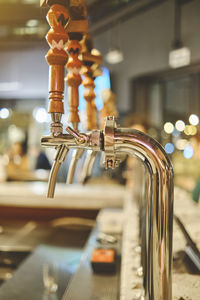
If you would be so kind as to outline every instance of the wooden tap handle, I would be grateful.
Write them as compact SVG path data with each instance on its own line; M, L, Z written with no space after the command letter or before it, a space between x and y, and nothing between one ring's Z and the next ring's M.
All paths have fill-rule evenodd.
M94 81L92 75L92 71L90 67L91 66L85 66L85 70L84 73L85 77L83 81L83 85L85 88L84 97L87 103L86 102L87 121L87 129L90 130L95 129L96 127L96 107L94 99L95 99L95 95L94 88L95 86Z
M102 61L102 57L100 52L97 50L93 48L91 51L91 55L92 57L91 59L93 62L93 64L91 65L92 75L93 80L94 82L97 77L102 75L102 71L99 67ZM93 124L93 128L96 129L98 125L97 124L97 109L95 101L95 99L93 99L92 102L93 111L92 120Z
M43 7L47 6L47 0L40 0L40 6Z
M100 73L96 72L100 65L102 61L102 57L99 51L95 49L94 49L91 35L88 33L89 34L85 35L82 41L82 45L83 49L81 56L81 58L83 61L82 73L85 77L83 81L83 84L85 88L85 92L84 97L87 102L87 126L89 130L98 128L97 127L97 110L95 102L95 94L94 90L95 86L94 81L96 77Z
M73 124L74 123L78 123L80 122L79 113L78 115L79 98L79 94L77 86L72 86L68 88L69 96L69 122Z
M66 79L66 80L68 87L69 108L69 122L73 123L77 123L80 122L79 113L78 115L79 97L79 86L81 83L80 68L81 70L82 63L79 59L79 54L81 50L81 46L78 40L70 40L67 48L69 55L69 60L67 64L67 68L68 72Z
M97 109L95 101L95 98L96 96L94 92L94 97L92 101L92 105L91 103L92 107L92 129L97 129Z
M46 59L49 65L49 97L50 101L49 106L49 113L64 113L63 95L64 91L64 67L68 60L68 56L65 49L65 46L68 40L68 35L66 32L66 28L69 22L69 14L67 8L62 5L58 4L53 4L50 9L47 15L47 19L51 28L47 34L46 38L49 45L51 49L47 52Z
M69 60L66 66L68 71L67 75L66 80L68 87L69 111L69 120L73 125L77 127L77 123L81 121L80 120L78 111L79 101L79 86L82 82L80 74L80 70L82 66L82 62L79 58L82 48L80 42L82 40L83 34L88 31L87 9L86 10L85 0L69 0L69 10L71 19L68 28L67 26L67 31L69 35L70 40L68 44L67 50L69 55Z

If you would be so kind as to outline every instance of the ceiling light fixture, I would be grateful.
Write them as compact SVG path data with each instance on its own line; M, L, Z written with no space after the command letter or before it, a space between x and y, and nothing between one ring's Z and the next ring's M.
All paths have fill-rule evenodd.
M190 49L186 47L181 47L181 48L170 51L169 56L169 64L171 68L177 68L189 65L190 64L190 60L191 54Z
M10 113L8 109L7 108L4 108L0 109L0 119L7 119L9 117Z
M116 64L122 62L124 58L122 51L118 49L111 49L105 56L106 61L110 64Z
M116 64L120 63L124 60L124 56L122 50L121 51L119 44L120 46L120 24L117 24L117 26L115 28L111 29L110 34L110 48L106 55L105 56L105 60L110 64Z
M36 19L31 19L27 21L26 24L27 27L37 27L39 23L40 22Z
M19 90L21 87L22 86L21 83L16 81L17 82L0 82L0 91L3 92L7 92Z
M25 4L30 4L30 5L34 4L38 4L38 0L23 0L21 1Z
M181 40L181 4L179 0L175 0L175 11L174 30L174 40L172 48L174 48L170 51L169 56L169 64L171 68L177 68L185 66L190 64L191 58L191 53L190 49L184 46Z

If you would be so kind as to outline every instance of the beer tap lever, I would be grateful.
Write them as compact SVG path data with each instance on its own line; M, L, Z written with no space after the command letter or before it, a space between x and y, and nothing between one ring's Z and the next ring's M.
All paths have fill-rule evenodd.
M83 144L87 142L87 135L82 133L81 134L69 126L66 128L66 131L74 137L78 144Z
M53 197L55 188L56 179L60 166L64 161L70 148L99 152L103 151L105 154L105 168L114 168L118 166L121 161L121 155L137 156L145 166L149 176L149 184L146 201L143 206L144 216L144 233L143 231L144 242L142 246L142 250L144 254L144 287L145 291L144 298L150 300L172 300L172 262L173 254L172 250L173 226L173 169L170 161L163 147L155 140L149 136L139 131L132 129L118 127L114 117L107 117L103 130L94 130L96 126L96 109L94 103L94 84L92 72L92 62L93 56L90 52L84 54L85 67L83 84L86 89L84 96L87 102L88 126L89 133L81 133L77 132L77 102L71 106L71 115L75 118L70 122L75 125L74 129L67 127L68 135L62 132L61 116L64 112L63 94L64 90L64 67L68 61L68 56L65 50L65 45L68 40L68 33L70 33L71 47L69 43L68 50L72 56L68 66L69 70L68 82L72 90L77 92L80 76L75 77L80 58L76 55L80 50L79 46L75 52L71 51L76 47L77 43L73 42L76 36L76 28L80 25L87 29L88 22L86 22L72 17L73 22L67 8L67 3L71 4L71 13L74 17L77 11L84 11L80 5L85 0L41 0L41 5L51 4L51 7L48 14L48 20L51 28L47 34L47 40L51 48L47 54L46 59L50 67L49 103L49 112L52 116L51 135L43 137L41 142L43 146L56 148L57 150L49 180L48 197Z

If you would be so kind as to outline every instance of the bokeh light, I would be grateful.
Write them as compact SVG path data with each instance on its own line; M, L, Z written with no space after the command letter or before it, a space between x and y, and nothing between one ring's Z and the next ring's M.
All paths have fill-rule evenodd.
M175 145L178 150L184 150L187 144L188 144L188 140L184 139L180 139L176 141Z
M39 21L36 19L31 19L27 21L26 26L31 27L37 27L39 25Z
M185 123L181 120L178 120L175 124L176 129L181 132L184 131L185 127Z
M42 107L36 107L33 112L33 116L35 120L39 123L44 123L48 121L48 115L46 109Z
M7 119L9 117L10 113L8 109L6 108L2 108L0 111L0 118L3 119Z
M185 147L184 152L185 153L183 153L185 158L188 159L192 158L194 154L194 151L192 146L190 145L189 145Z
M172 133L174 129L174 125L170 122L166 122L164 125L164 131L169 134L171 134Z
M185 130L184 128L184 133L187 135L195 135L197 132L197 128L193 125L186 125Z
M191 114L189 118L189 120L190 124L195 126L199 124L199 117L197 115L193 114Z
M180 136L181 132L180 134L180 131L179 131L175 128L173 132L172 131L172 136L176 138Z
M166 153L171 154L174 152L175 148L173 144L172 143L168 143L165 145L165 149Z

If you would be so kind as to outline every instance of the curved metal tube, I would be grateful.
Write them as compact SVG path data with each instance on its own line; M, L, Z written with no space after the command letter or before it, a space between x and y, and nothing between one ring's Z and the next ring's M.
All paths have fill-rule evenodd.
M72 159L70 164L68 173L66 183L68 184L72 184L75 171L76 167L76 165L78 161L82 156L84 152L84 149L75 149L73 152Z
M172 262L172 245L173 223L173 171L171 163L167 155L159 143L158 143L153 139L139 131L128 129L115 129L114 134L114 142L113 140L115 154L123 152L127 154L139 157L148 169L150 176L147 180L150 184L148 191L149 196L145 204L145 247L144 245L145 260L143 263L145 266L144 270L146 274L144 279L145 291L145 300L172 300L172 280L171 276Z
M87 180L91 175L93 169L94 163L98 153L97 151L89 150L88 149L87 154L83 167L82 176L82 184L85 184Z
M49 178L48 187L47 197L49 198L53 198L54 196L56 180L59 169L61 165L64 161L66 157L69 150L65 145L61 144L61 145L57 147L57 151L55 157L54 162L52 166Z
M53 162L55 163L53 163L49 177L48 188L47 197L50 198L54 198L55 187L57 175L61 164L59 162L55 161Z

